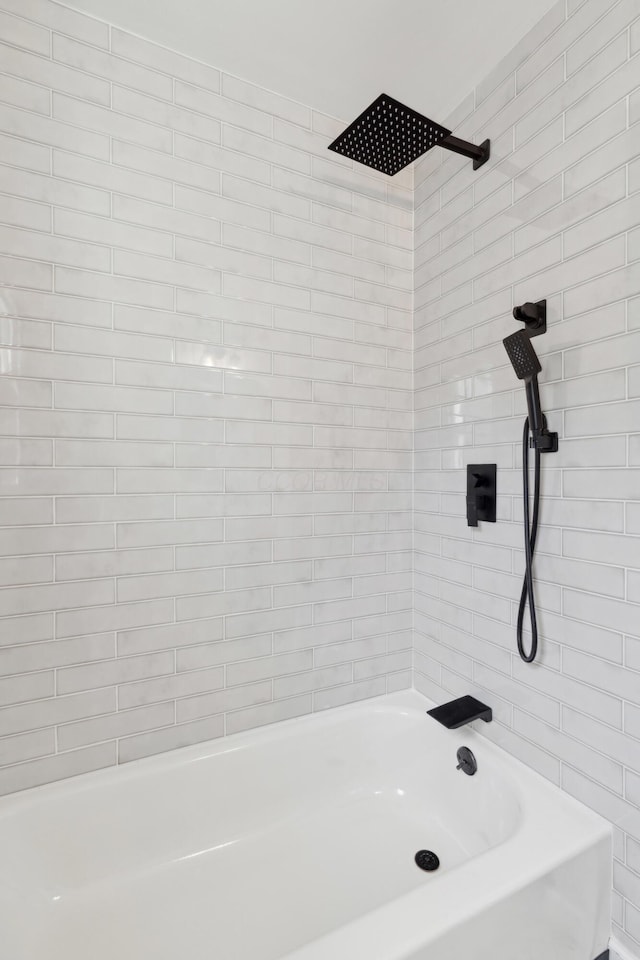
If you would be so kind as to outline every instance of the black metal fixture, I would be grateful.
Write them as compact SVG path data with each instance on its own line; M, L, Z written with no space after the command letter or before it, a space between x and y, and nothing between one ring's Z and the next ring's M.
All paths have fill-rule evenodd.
M415 864L422 870L428 872L432 872L438 869L440 865L439 857L432 851L428 850L419 850L415 856Z
M463 746L458 749L457 754L458 765L455 769L460 770L469 776L473 776L478 771L477 762L473 753L470 749L465 746Z
M535 303L529 302L513 308L513 315L515 319L524 323L529 337L539 336L547 331L547 302L546 299Z
M478 527L478 521L496 522L496 464L483 464L477 465L469 464L467 468L467 492L466 501L468 526Z
M542 412L537 378L542 368L530 338L546 331L546 300L514 308L514 318L525 322L526 327L502 340L517 377L525 382L528 416L524 423L522 441L525 571L519 606L517 625L517 646L520 657L526 662L532 662L536 659L538 644L538 633L532 568L539 521L541 466L541 454L558 451L558 434L548 430L546 418ZM531 645L528 653L524 651L523 637L524 613L528 601L531 629ZM533 515L530 514L529 448L535 449ZM544 322L544 331L540 326Z
M526 329L517 332L504 339L503 343L510 359L517 377L525 382L529 424L532 435L531 445L541 452L558 452L558 434L547 431L546 419L542 413L537 375L543 370Z
M329 146L330 150L391 176L397 173L433 147L438 146L472 159L475 171L490 158L490 143L488 139L478 146L454 136L450 130L385 94L381 95L367 108Z
M468 695L446 703L427 711L428 714L448 729L455 729L479 719L489 723L492 719L492 709L472 696Z

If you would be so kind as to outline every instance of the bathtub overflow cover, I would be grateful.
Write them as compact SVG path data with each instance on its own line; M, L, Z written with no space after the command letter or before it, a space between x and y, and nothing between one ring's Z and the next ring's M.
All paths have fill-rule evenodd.
M419 850L415 856L415 861L418 867L422 870L429 872L437 870L440 865L439 857L433 852L429 850Z

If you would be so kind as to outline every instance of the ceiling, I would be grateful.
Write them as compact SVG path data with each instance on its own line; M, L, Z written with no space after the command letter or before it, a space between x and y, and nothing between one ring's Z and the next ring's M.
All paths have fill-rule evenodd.
M440 122L552 6L555 0L65 0L69 5L336 117L350 121L383 91Z

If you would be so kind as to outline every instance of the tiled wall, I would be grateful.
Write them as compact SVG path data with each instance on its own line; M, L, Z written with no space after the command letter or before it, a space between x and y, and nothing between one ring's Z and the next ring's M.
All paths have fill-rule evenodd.
M464 159L434 150L417 166L414 235L411 174L388 181L326 153L340 123L47 0L0 0L0 793L406 686L410 683L412 503L411 293L415 280L415 683L435 699L472 690L491 699L497 720L485 733L616 824L613 917L621 952L640 953L640 14L636 0L562 0L461 106L453 119L458 135L492 140L492 161L476 174ZM542 399L561 449L544 460L543 524L536 567L542 641L540 662L528 667L516 657L514 623L522 569L520 434L526 403L499 341L514 328L512 304L545 296L549 303L549 333L534 342L543 362ZM499 522L471 531L464 520L465 464L474 461L498 463Z
M640 122L640 7L637 0L562 1L456 111L459 135L492 140L492 161L476 174L467 160L439 151L425 157L416 171L415 250L416 490L415 494L416 686L436 699L471 691L493 703L496 720L485 733L616 824L613 911L616 934L623 946L640 956ZM521 433L526 410L524 391L509 363L500 339L519 328L510 315L513 304L548 298L549 333L533 341L542 361L541 396L552 428L560 433L560 451L543 458L542 528L536 565L542 655L535 665L522 664L515 651L515 622L523 568ZM470 462L498 463L498 523L468 529L465 516L465 465Z
M0 582L0 793L411 685L412 175L389 181L326 152L341 125L304 107L46 0L0 0Z

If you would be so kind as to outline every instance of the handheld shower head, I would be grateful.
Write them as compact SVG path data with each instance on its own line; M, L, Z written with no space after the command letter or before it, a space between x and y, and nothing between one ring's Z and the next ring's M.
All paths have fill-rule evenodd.
M524 382L528 412L528 418L524 423L522 455L526 571L519 605L517 625L517 645L520 656L526 663L536 659L538 643L538 631L534 592L533 559L538 528L540 495L540 471L541 453L558 451L558 433L549 431L541 407L538 383L538 376L542 368L530 338L540 332L543 321L546 330L546 300L536 304L527 304L514 309L514 318L525 321L526 327L505 338L503 342L517 377ZM535 448L535 479L533 517L530 519L529 472L529 447ZM531 624L531 644L529 652L525 652L523 644L523 629L525 610L528 601Z
M526 330L520 330L502 340L517 377L522 380L529 380L541 372L541 366L535 350L528 335Z
M538 358L526 330L520 330L504 339L504 345L517 377L525 382L526 395L530 428L535 440L544 432L545 423L541 408L537 377L542 369Z

